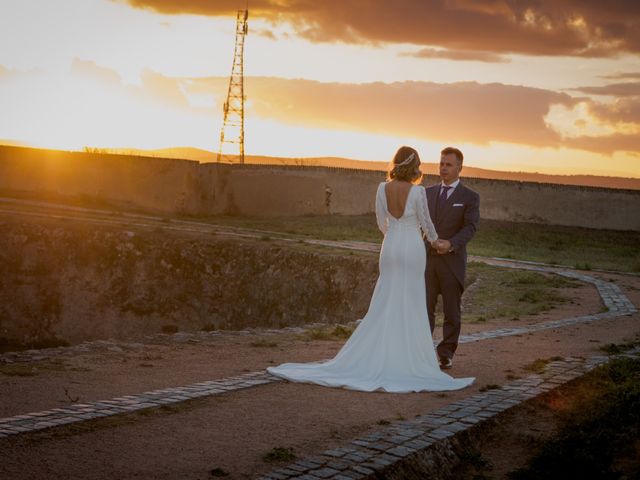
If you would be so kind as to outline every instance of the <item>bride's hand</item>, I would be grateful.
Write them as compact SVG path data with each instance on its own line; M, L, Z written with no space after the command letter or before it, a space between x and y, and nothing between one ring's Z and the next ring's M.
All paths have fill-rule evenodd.
M439 245L441 244L441 240L439 239L437 239L431 242L430 243L432 247L433 248L437 250Z

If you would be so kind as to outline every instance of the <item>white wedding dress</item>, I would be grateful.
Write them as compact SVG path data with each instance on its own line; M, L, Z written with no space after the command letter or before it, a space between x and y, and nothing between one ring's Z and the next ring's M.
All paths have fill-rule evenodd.
M288 380L363 391L409 392L454 390L463 388L473 383L474 378L463 378L455 379L441 371L434 347L427 316L425 282L426 251L420 228L431 242L438 238L429 214L425 189L421 186L411 186L403 214L398 220L388 212L385 189L386 182L378 186L376 200L376 214L378 226L385 236L379 259L379 275L367 313L343 347L332 360L313 363L288 363L266 369L269 373Z

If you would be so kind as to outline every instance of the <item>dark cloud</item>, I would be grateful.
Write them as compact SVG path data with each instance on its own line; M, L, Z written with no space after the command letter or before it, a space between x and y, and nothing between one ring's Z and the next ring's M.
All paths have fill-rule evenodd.
M618 73L614 74L601 76L601 78L603 78L613 80L640 80L640 72L621 72L623 73Z
M492 52L500 54L515 53L534 55L561 55L598 57L613 56L621 52L640 52L640 3L636 0L398 0L252 0L250 7L250 18L262 18L275 23L285 22L293 26L299 34L314 41L373 42L405 43L446 48L455 51L471 51ZM169 14L187 13L216 16L233 16L238 8L244 8L245 1L221 0L113 0L127 3L136 8L146 8Z
M618 83L601 86L591 86L580 87L572 90L587 94L602 95L607 95L619 97L640 96L640 82L625 82L623 83Z
M590 102L587 105L590 113L602 122L614 125L620 122L630 124L636 124L640 132L640 97L630 98L619 99L610 104L605 104Z
M478 61L490 63L509 63L510 59L504 56L489 52L462 50L447 50L449 49L440 50L432 48L424 48L415 52L402 53L402 56L409 56L418 58L437 59L446 59L458 61Z

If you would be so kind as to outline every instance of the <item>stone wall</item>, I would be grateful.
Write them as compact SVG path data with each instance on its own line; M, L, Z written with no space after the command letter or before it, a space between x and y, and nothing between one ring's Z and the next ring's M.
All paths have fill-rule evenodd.
M12 147L0 147L0 189L6 192L35 192L44 196L91 199L131 208L168 212L190 212L201 209L207 204L206 192L201 189L202 183L198 162L157 158L55 151Z
M59 197L76 198L166 214L284 216L336 214L361 214L373 212L376 185L385 178L383 172L326 167L200 164L192 161L130 156L59 152L11 147L0 147L0 193L7 195L51 194ZM463 182L481 194L481 217L491 219L619 230L640 230L640 191L511 181L465 178ZM427 185L437 182L437 177L429 176L424 179Z

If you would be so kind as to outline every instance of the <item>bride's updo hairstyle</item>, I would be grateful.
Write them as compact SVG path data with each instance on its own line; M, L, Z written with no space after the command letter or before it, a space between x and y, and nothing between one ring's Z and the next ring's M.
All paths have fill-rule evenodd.
M422 181L422 174L419 167L421 162L417 150L407 146L402 146L397 151L390 165L387 175L387 181L394 180L406 181L411 183L418 184Z

